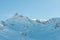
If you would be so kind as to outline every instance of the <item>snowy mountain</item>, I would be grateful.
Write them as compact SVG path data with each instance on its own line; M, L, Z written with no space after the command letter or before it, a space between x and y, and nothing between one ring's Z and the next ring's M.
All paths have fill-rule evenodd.
M32 20L27 17L17 14L16 13L13 17L8 19L4 21L0 21L0 40L60 40L60 18L53 18L46 21L41 22L40 20Z

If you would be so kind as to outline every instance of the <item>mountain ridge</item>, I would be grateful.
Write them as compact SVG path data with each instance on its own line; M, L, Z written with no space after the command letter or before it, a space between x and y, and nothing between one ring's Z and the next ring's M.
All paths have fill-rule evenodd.
M37 19L35 20L33 20L29 18L22 15L16 13L13 17L8 19L4 21L0 21L0 37L1 39L0 40L60 40L60 34L59 36L60 32L60 18L53 18L46 21L41 22L41 21Z

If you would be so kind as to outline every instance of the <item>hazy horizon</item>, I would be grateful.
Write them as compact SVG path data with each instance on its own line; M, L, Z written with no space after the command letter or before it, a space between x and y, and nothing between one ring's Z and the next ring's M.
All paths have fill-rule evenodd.
M32 18L41 19L48 19L58 17L60 17L60 0L0 0L0 20L5 20L3 19L9 18L15 14L16 12L23 15L28 17L32 19Z

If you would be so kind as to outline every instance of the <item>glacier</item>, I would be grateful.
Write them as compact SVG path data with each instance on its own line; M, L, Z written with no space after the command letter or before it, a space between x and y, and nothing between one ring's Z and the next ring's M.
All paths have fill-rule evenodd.
M29 18L19 14L15 14L13 17L8 19L4 21L2 21L4 20L0 21L0 40L60 40L60 18L52 18L46 21L40 22L42 21L35 19L37 20L33 20Z

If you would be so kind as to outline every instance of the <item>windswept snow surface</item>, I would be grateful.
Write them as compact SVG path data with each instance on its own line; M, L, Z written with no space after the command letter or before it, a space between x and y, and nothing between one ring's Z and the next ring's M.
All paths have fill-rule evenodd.
M16 13L13 17L8 19L4 21L0 21L0 40L60 40L60 18L53 18L46 21L42 22L39 20L32 20L27 17L17 14Z

